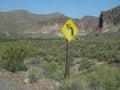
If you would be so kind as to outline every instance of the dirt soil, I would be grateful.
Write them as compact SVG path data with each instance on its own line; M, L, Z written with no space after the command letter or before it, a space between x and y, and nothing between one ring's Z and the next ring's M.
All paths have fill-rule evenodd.
M58 81L57 83L56 81L41 77L41 79L40 79L35 83L25 83L24 79L25 80L24 76L25 78L25 72L12 73L5 71L0 71L0 90L57 90L57 86L55 85L58 85Z

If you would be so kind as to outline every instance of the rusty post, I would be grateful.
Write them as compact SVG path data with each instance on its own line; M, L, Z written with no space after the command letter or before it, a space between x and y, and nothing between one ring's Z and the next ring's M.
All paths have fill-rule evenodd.
M64 72L65 79L69 77L70 69L70 42L67 40L66 39L67 44L66 42L66 55L65 68L65 74Z

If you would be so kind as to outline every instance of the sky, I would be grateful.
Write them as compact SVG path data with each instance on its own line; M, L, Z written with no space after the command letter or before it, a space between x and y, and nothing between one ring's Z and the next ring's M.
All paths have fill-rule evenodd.
M0 0L0 12L4 12L14 10L26 10L33 13L38 14L48 14L56 12L59 12L65 15L70 17L75 18L81 19L83 17L87 15L94 16L100 17L99 16L99 15L101 11L105 11L113 8L119 5L120 5L120 0Z

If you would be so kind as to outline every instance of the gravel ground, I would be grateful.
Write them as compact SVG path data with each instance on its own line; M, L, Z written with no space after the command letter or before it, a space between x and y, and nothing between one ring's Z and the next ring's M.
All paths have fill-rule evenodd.
M53 80L48 79L46 78L42 78L37 81L37 83L31 83L33 84L27 83L25 83L23 78L24 78L23 74L24 75L22 72L18 73L3 72L0 72L0 90L57 90L57 88L58 88L59 84L59 83ZM58 85L58 86L55 86L57 85Z

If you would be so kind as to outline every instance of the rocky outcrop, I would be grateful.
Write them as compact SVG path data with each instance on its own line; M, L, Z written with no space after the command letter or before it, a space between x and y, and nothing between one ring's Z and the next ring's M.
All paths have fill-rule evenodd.
M98 24L99 28L101 28L103 32L110 32L108 31L113 32L119 31L118 30L120 27L120 6L117 7L107 11L102 11L99 17L99 26Z
M89 33L90 32L96 29L97 26L99 21L98 17L90 16L86 16L82 18L80 22L80 25L81 29Z

